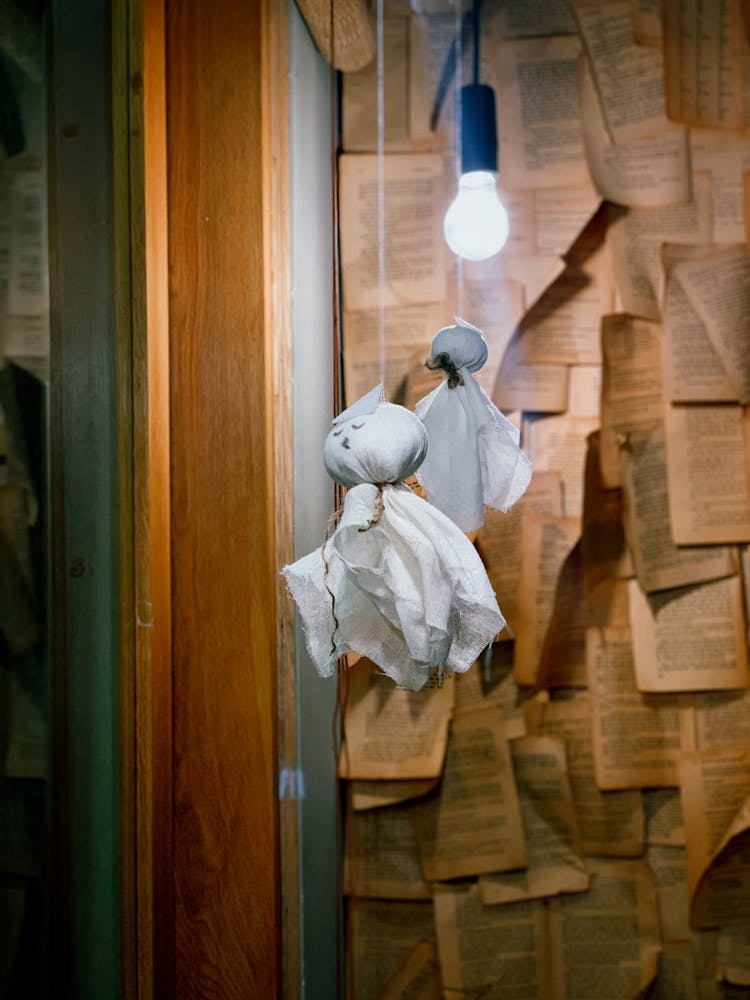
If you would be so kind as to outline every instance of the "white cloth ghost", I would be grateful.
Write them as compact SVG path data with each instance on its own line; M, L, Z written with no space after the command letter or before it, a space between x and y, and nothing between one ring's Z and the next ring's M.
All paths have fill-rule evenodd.
M286 581L303 619L309 653L321 677L334 674L338 657L351 650L369 658L400 685L413 690L421 689L436 667L447 673L465 671L505 624L483 565L474 547L450 520L414 493L401 481L415 470L427 450L427 436L419 419L403 407L381 402L367 414L358 403L338 419L325 443L324 460L331 477L349 487L340 521L332 537L320 548L284 569Z
M427 430L429 441L428 455L416 474L431 503L445 514L463 531L476 531L484 522L484 505L503 511L508 510L523 494L531 480L531 462L519 447L520 435L518 429L497 409L471 373L483 367L487 357L487 346L480 330L457 319L457 325L440 330L432 341L429 366L444 369L449 377L416 405L415 411Z

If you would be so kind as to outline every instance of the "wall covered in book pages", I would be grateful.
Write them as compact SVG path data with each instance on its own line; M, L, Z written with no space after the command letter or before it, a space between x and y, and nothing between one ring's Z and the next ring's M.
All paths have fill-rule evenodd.
M466 52L433 132L429 123L439 80L461 16L448 0L384 3L380 131L377 62L344 77L339 176L345 399L350 403L378 383L383 336L388 398L412 408L441 377L423 366L433 335L457 314L484 331L490 355L477 380L515 425L535 470L529 490L509 513L489 511L474 540L510 626L468 672L419 693L400 689L361 658L342 677L346 701L339 771L346 793L345 877L349 991L354 1000L379 997L720 998L750 984L750 684L746 598L750 528L750 269L746 217L750 207L750 53L740 0L576 0L484 2L481 76L496 89L501 187L512 232L503 252L483 262L459 264L443 242L442 220L457 187L455 88L470 77L471 51Z

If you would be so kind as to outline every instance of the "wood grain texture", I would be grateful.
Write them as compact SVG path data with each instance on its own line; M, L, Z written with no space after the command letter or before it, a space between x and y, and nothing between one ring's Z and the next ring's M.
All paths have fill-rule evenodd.
M273 382L266 317L262 23L260 2L239 4L232 0L167 0L168 176L169 194L172 615L174 788L175 994L182 999L272 997L280 993L280 913L276 775L275 598L272 397Z
M168 243L166 134L165 15L163 0L130 0L131 244L133 339L133 453L135 653L136 837L137 912L129 915L137 930L137 996L139 1000L173 996L174 943L173 858L171 609L170 524Z
M288 37L287 6L268 1L263 4L263 91L264 171L266 306L266 326L273 377L273 432L275 499L275 565L277 570L294 560L293 519L292 341L289 144ZM301 996L299 830L297 787L279 799L282 926L283 996L288 1000ZM280 766L297 771L295 624L293 603L288 599L284 578L276 572L278 723L278 755Z

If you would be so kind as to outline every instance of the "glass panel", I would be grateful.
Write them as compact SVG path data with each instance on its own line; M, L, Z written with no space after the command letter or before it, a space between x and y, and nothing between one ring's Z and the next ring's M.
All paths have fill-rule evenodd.
M0 997L34 998L49 995L49 966L50 670L47 609L48 572L47 423L49 320L47 244L46 131L44 12L41 3L27 1L3 3L0 39L0 929Z

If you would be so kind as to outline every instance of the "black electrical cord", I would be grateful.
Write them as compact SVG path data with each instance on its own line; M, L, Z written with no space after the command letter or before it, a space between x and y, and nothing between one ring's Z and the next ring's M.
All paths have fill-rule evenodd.
M450 46L437 88L430 117L430 128L432 132L436 130L444 102L456 71L458 60L462 58L468 46L471 35L469 29L473 21L474 15L473 9L465 15L453 44Z
M474 0L472 12L473 32L473 80L474 84L479 84L480 80L480 41L481 33L480 29L481 21L481 9L482 5L481 0Z

